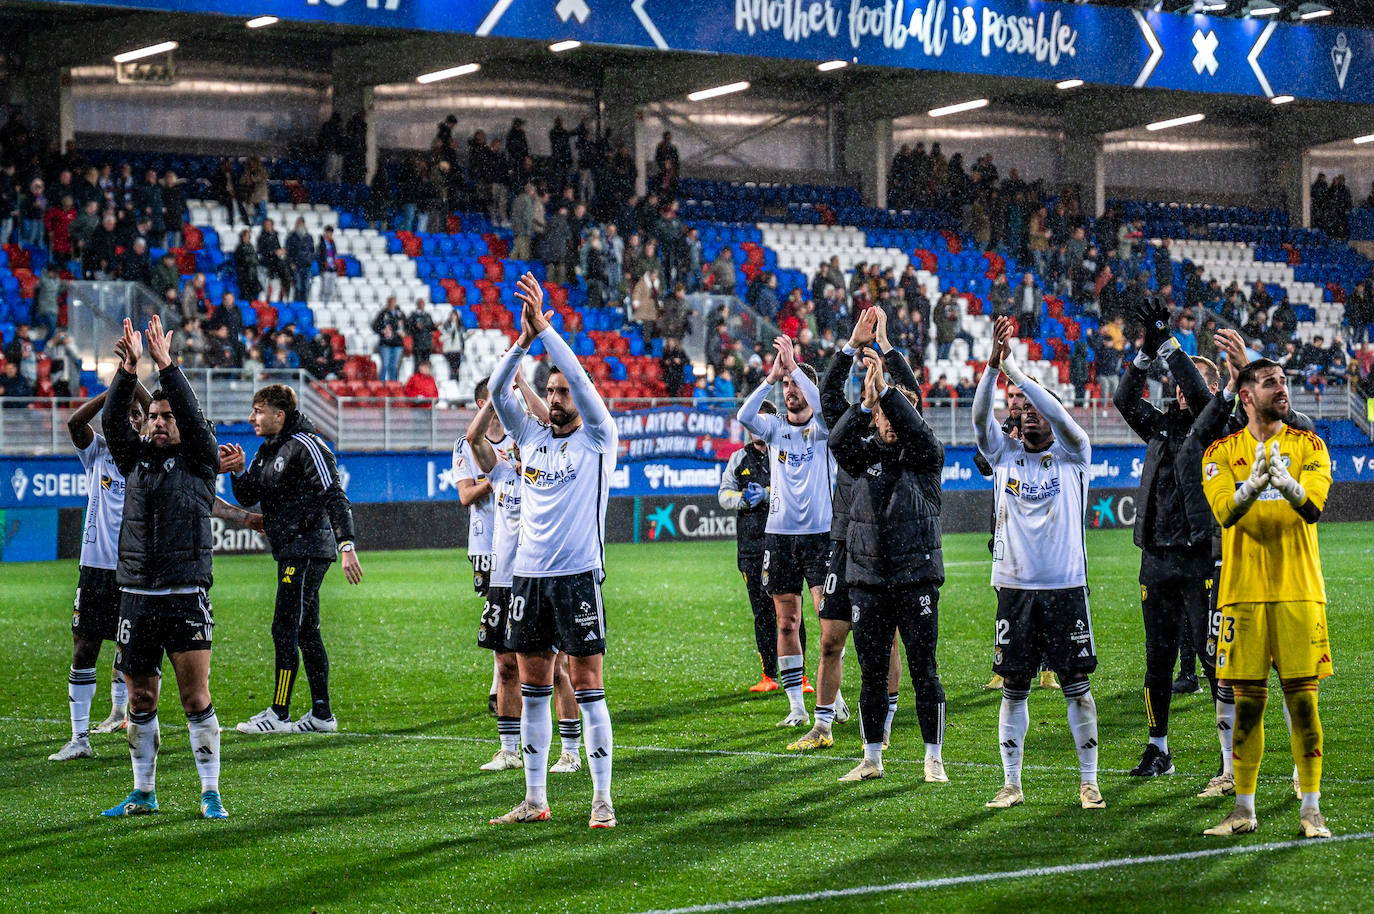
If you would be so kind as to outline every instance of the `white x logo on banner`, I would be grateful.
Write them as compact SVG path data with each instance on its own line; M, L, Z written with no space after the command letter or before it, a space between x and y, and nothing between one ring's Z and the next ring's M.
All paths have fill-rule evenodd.
M1215 53L1220 42L1214 31L1203 32L1198 29L1192 38L1192 42L1197 52L1193 59L1192 64L1196 72L1200 75L1204 69L1211 75L1215 75L1219 65Z

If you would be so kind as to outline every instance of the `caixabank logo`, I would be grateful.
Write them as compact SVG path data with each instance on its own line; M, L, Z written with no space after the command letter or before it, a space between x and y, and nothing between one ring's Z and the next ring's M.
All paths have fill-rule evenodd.
M734 513L720 508L713 498L689 498L670 501L643 499L640 506L641 526L641 541L658 542L677 538L690 539L733 539L736 534L736 518Z

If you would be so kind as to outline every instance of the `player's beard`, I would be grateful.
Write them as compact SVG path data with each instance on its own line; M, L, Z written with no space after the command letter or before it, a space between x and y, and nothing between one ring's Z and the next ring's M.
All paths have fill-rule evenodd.
M551 407L549 411L549 417L552 425L560 427L567 425L576 420L576 416L571 414L562 407Z

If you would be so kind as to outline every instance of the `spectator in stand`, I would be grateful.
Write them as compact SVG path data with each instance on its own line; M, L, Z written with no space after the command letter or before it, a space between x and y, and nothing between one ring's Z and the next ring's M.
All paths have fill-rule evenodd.
M1324 336L1316 335L1311 342L1304 345L1300 351L1299 361L1307 389L1320 394L1324 392L1328 380L1327 373L1332 363L1332 353L1324 346Z
M707 378L704 374L696 376L693 386L692 397L694 403L703 403L712 397L712 392L708 384Z
M1027 244L1037 273L1043 276L1047 273L1048 262L1053 234L1050 230L1048 225L1049 219L1047 207L1040 206L1032 216L1029 226Z
M117 258L117 268L118 278L124 281L139 283L146 286L151 284L152 276L152 266L149 258L148 245L145 237L139 236L134 239L131 246Z
M31 310L31 322L36 325L42 325L46 330L44 339L52 339L58 327L59 309L58 297L62 287L62 282L56 265L50 262L44 266L41 276L37 284Z
M949 407L953 401L954 394L948 384L947 375L941 374L935 383L931 385L926 394L926 400L931 406L940 407Z
M367 127L366 113L359 109L346 123L344 131L344 144L343 179L346 183L361 184L366 182Z
M681 349L679 341L675 338L664 338L662 357L660 357L660 366L665 386L669 397L679 397L685 379L685 368L689 361L686 355Z
M685 227L678 217L678 206L675 201L662 207L653 228L653 237L657 240L664 265L665 281L671 285L685 280L686 259L685 242Z
M1215 339L1218 324L1214 317L1207 315L1201 327L1196 331L1199 355L1215 362L1218 356L1218 351Z
M433 400L437 399L439 395L436 381L433 375L433 366L426 361L418 364L416 371L412 374L403 387L404 395L411 398L423 398Z
M1291 338L1284 343L1283 350L1275 361L1282 367L1290 385L1295 386L1305 383L1305 366L1302 359L1303 353L1299 351L1297 341Z
M702 289L703 273L703 251L697 227L689 227L686 232L684 242L686 282L689 292L696 292Z
M1374 342L1371 338L1371 324L1374 324L1374 299L1368 290L1368 284L1362 281L1357 283L1345 302L1345 311L1344 322L1350 329L1350 341L1356 345L1366 342Z
M244 328L243 318L234 293L224 291L221 301L205 325L207 332L212 333L222 326L227 327L236 340L242 336Z
M439 160L429 167L425 186L426 226L431 232L447 232L447 220L451 210L450 188L451 164L445 160Z
M1269 310L1273 307L1273 300L1264 283L1256 281L1253 286L1250 298L1250 304L1255 310L1264 312L1267 318Z
M545 264L548 281L557 284L568 283L568 253L573 237L568 219L568 208L560 202L554 214L547 217L545 229L540 246L540 258Z
M235 249L234 256L235 271L239 294L247 301L256 301L262 292L262 288L259 277L259 263L258 252L252 243L250 230L246 228L239 233L239 243Z
M1014 291L1012 298L1019 324L1019 337L1023 339L1035 339L1039 337L1039 326L1041 303L1041 296L1035 285L1034 275L1027 271Z
M412 341L412 352L416 372L422 364L428 364L434 350L433 337L437 328L432 316L427 310L427 301L422 298L416 298L415 311L407 318L406 327Z
M171 354L174 362L187 369L203 367L203 355L206 345L206 341L197 317L192 316L181 319L179 333L174 334L171 345Z
M440 329L443 354L448 364L450 378L456 382L459 378L465 347L466 331L459 308L451 308Z
M943 361L949 359L952 344L958 337L960 300L948 292L941 300L941 304L936 310L934 320L937 348L937 359Z
M507 156L512 164L518 164L526 157L530 155L530 151L523 118L514 118L505 138L505 147Z
M1281 320L1285 327L1292 328L1296 327L1297 323L1297 315L1295 310L1285 296L1271 312L1270 315L1271 322L1277 323Z
M777 276L771 271L762 271L751 287L753 308L765 317L772 319L778 317L781 306L777 295L778 283Z
M32 386L37 384L37 359L36 350L30 335L29 325L20 323L15 329L14 335L4 347L4 357L6 362L16 364L20 374Z
M682 283L678 283L669 296L665 298L661 306L656 334L666 339L676 339L680 341L689 333L691 308L686 299L686 288Z
M15 227L19 221L19 189L15 163L11 161L0 161L0 246L12 243Z
M60 199L60 204L47 209L44 216L44 225L49 243L49 251L51 258L64 263L72 258L73 248L70 233L70 226L78 216L71 195L63 195Z
M112 278L116 271L119 243L116 217L111 213L106 213L92 235L90 243L84 248L82 262L85 275L88 279L106 280Z
M394 295L388 298L384 307L374 318L370 327L377 336L381 366L378 378L382 381L398 381L400 360L403 352L406 320Z
M146 169L142 182L136 184L133 189L133 209L139 221L145 220L149 223L153 238L160 244L165 240L166 233L163 197L162 193L163 187L155 169Z
M954 393L960 406L971 408L978 387L971 377L964 375L954 389Z
M1075 405L1082 407L1088 406L1087 387L1090 381L1089 342L1087 338L1092 332L1089 328L1080 339L1073 342L1070 354L1069 365L1069 381L1075 392Z
M555 182L559 185L566 183L573 164L572 145L572 133L566 129L561 116L556 116L552 127L548 133L550 148L550 167L553 172Z
M246 349L242 363L243 375L247 380L258 380L267 368L276 368L276 364L265 364L259 348L255 345L249 345Z
M33 396L33 385L19 373L19 366L10 360L5 363L3 376L0 376L0 396L4 401L2 405L6 408L20 408L26 405L16 400L23 398L29 398Z
M386 232L389 227L392 202L391 184L387 169L380 163L375 171L369 186L369 193L364 205L364 216L368 222L369 227L378 232Z
M320 380L327 380L337 375L342 368L342 361L335 358L333 351L332 336L328 330L321 330L308 345L305 363L306 370L314 377Z
M161 301L167 301L167 294L170 290L175 294L180 285L180 274L177 268L176 255L167 250L159 259L157 264L153 267L149 285ZM169 323L168 326L175 326L175 323Z
M285 344L279 344L274 347L272 357L265 367L275 370L294 370L300 367L298 356L294 350Z
M331 183L339 183L342 175L344 145L344 134L341 114L335 110L320 128L317 138L317 144L323 159L324 180Z
M72 342L70 333L60 329L51 339L45 347L45 354L50 360L50 375L54 397L69 398L80 395L81 385L82 357Z
M272 289L273 279L277 281L277 301L284 301L286 290L291 281L286 262L286 251L276 230L273 220L269 218L263 221L256 244L259 266L266 281L266 300L272 300Z
M242 344L227 324L220 324L212 330L206 342L204 357L205 366L212 369L238 369L242 367L244 355Z
M1333 238L1343 240L1349 237L1349 217L1352 206L1352 197L1343 174L1334 178L1328 191L1328 234Z
M711 277L710 289L713 294L726 295L734 295L736 291L736 267L732 250L728 244L722 246L717 255L712 261L709 268Z
M664 172L670 166L675 172L680 170L681 163L678 150L672 140L672 132L664 132L660 142L656 145L654 153L654 160L659 173Z
M29 184L27 191L20 203L21 229L21 244L36 247L43 245L45 216L48 204L44 190L45 186L42 178L34 178Z
M180 303L180 310L182 319L197 319L209 314L211 306L207 289L205 274L197 272L192 278L181 290Z
M285 264L292 278L293 301L307 301L308 297L312 270L316 255L315 242L306 229L304 217L297 217L295 224L285 243Z
M341 262L334 238L334 226L326 226L316 249L316 262L319 269L321 284L320 302L328 303L336 300L338 269Z
M240 198L246 209L251 208L253 225L262 225L267 215L269 175L261 159L257 156L250 156L238 183Z
M166 236L161 240L167 247L180 247L183 243L183 230L186 207L185 190L175 171L169 170L164 173L161 182L161 192L163 227Z
M606 305L610 297L604 247L599 230L593 228L581 249L581 273L587 292L587 306L591 308L600 308Z
M92 200L86 203L84 207L76 216L70 225L68 230L73 249L73 253L77 256L84 257L86 249L102 221L99 211L99 205L96 201Z
M993 317L1012 316L1012 294L1005 271L1001 271L995 276L988 293L988 297L992 310Z
M619 304L623 299L622 284L625 260L625 244L619 233L617 225L612 222L606 224L603 242L608 291L608 300L612 299Z
M511 253L512 258L519 261L532 261L533 240L542 233L545 221L544 204L534 183L526 183L522 192L515 200L511 210L511 227L514 237Z
M719 400L736 400L736 390L732 373L728 368L716 373L713 385L712 393L713 397Z
M417 212L425 197L425 184L424 177L426 170L422 160L417 155L404 159L399 173L397 202L401 210L399 231L421 231L425 228L418 220L423 219L427 220L427 216L417 216Z
M1198 343L1195 331L1195 318L1191 310L1185 310L1179 315L1173 335L1178 342L1182 352L1191 357L1196 357L1198 353Z

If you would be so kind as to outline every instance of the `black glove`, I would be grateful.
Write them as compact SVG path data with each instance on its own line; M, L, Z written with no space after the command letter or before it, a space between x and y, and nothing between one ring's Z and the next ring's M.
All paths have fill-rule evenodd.
M1170 337L1169 323L1172 315L1169 307L1161 301L1147 302L1136 309L1135 317L1144 327L1144 352L1151 358L1155 357L1159 349Z

